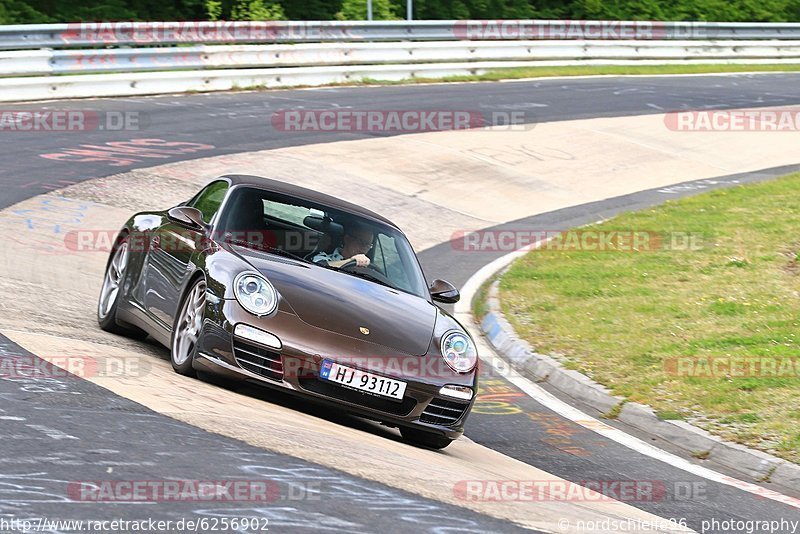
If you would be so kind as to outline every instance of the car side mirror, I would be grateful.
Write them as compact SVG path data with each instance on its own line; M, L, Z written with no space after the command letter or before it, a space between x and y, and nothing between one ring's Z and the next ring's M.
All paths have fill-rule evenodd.
M460 299L460 294L456 287L446 281L439 279L435 279L429 288L429 291L433 300L438 302L450 304L457 303Z
M207 225L203 220L202 212L196 208L184 206L178 206L170 209L168 212L169 219L179 224L195 230L201 230L205 229Z

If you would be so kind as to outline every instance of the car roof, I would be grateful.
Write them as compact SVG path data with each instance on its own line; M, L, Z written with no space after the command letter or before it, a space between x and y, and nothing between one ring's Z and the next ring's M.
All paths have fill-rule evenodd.
M231 186L243 185L255 187L276 193L295 197L346 212L353 215L358 215L378 221L400 230L398 226L384 217L370 210L327 194L285 182L252 175L225 175L219 178L230 180Z

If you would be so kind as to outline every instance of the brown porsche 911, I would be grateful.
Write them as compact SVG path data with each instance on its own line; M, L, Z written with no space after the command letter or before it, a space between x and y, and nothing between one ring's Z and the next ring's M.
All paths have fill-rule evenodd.
M388 219L355 205L311 190L263 178L236 175L216 179L187 202L166 211L138 213L124 224L109 258L98 305L98 322L104 330L136 337L150 335L171 350L172 367L180 374L211 373L285 390L400 429L406 440L429 447L442 448L461 435L477 390L477 353L473 340L454 318L434 303L456 303L460 294L451 284L437 279L429 287L413 250L404 234Z

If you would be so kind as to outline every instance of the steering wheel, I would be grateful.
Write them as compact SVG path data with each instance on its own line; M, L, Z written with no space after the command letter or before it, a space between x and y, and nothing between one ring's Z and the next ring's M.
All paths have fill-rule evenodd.
M381 269L372 261L367 268L380 274L385 277L386 273ZM345 269L353 267L357 264L356 260L351 259L347 262L339 267L339 269Z
M371 264L367 267L358 267L356 260L351 259L339 267L340 270L349 270L356 273L360 272L377 279L394 288L394 285L388 277Z
M350 260L340 266L339 269L344 269L352 267L356 265L357 263L357 261L353 259Z

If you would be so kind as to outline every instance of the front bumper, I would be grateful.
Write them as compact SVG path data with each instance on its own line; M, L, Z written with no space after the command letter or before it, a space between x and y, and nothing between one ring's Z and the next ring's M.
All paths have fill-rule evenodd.
M307 325L294 314L280 311L268 318L258 318L243 310L235 300L220 300L208 304L194 364L195 369L282 390L392 426L411 427L456 439L463 434L464 424L473 404L477 387L477 371L464 374L442 372L441 355L416 356L391 354L386 348ZM319 367L323 359L337 361L345 365L403 381L407 384L402 401L353 390L319 378ZM381 373L354 363L370 357L406 359L421 371L412 376L387 372ZM280 339L282 347L277 349L234 335L235 326L241 323L271 333ZM439 390L446 385L469 386L474 393L469 401L442 395ZM436 373L424 373L423 369L436 369Z

